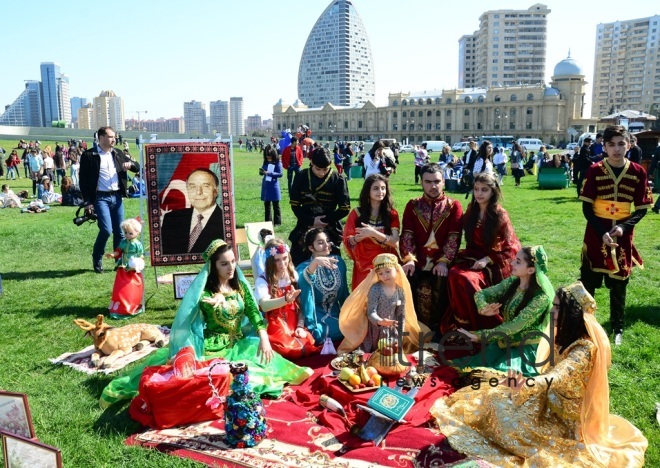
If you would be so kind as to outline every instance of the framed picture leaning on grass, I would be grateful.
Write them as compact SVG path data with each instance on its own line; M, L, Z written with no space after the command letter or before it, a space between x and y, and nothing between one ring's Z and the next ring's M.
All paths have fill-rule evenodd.
M0 391L0 431L4 431L13 434L31 439L36 437L31 417L27 396L26 394Z
M0 431L2 439L2 446L4 462L4 467L9 468L35 467L44 468L62 468L62 460L61 451L56 448L31 439L15 435L4 431Z

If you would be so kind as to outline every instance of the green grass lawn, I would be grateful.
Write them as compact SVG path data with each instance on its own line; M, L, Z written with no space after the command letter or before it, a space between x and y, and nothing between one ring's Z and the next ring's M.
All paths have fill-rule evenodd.
M96 225L75 226L72 222L76 208L53 206L48 214L21 214L15 209L0 210L0 269L4 291L0 299L0 388L28 394L37 436L44 442L61 448L65 466L198 466L192 462L145 449L124 446L123 440L139 428L127 415L127 405L118 405L103 413L98 406L98 396L112 377L100 376L91 377L62 366L53 366L47 360L62 353L79 350L91 343L72 321L77 318L92 320L97 314L106 312L114 280L112 272L97 276L91 269L91 253L97 230ZM646 466L660 466L660 430L655 419L655 402L660 400L657 383L660 372L660 274L660 244L657 237L660 227L660 217L650 212L636 229L636 244L645 261L645 270L636 270L628 288L627 327L623 346L613 349L610 376L611 411L628 419L641 429L650 442ZM549 276L556 288L578 278L580 252L585 222L574 189L538 191L535 177L526 176L520 188L514 188L512 177L506 177L504 185L504 202L523 245L543 244L549 256ZM238 227L248 221L263 221L263 204L259 201L261 177L257 173L262 160L260 154L234 150L236 217ZM171 325L177 307L171 285L156 285L153 267L145 271L147 312L135 321ZM412 153L401 155L401 165L391 181L397 209L402 213L407 201L422 192L414 183ZM284 182L283 187L283 224L276 233L285 238L295 224ZM596 297L599 306L598 319L609 332L609 296L606 290L599 290ZM126 217L139 214L139 200L131 199L125 201ZM25 189L31 192L31 182L22 179L8 182L14 191ZM348 183L353 203L357 201L362 179ZM188 271L199 267L158 268L158 275L174 270ZM0 145L8 151L18 140L0 140ZM454 195L465 205L464 194ZM109 259L105 269L112 271ZM144 245L148 248L147 230Z

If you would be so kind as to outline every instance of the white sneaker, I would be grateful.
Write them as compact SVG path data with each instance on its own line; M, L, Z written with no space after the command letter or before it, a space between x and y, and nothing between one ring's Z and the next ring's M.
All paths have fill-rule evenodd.
M622 333L616 333L614 341L615 346L620 346L622 343Z

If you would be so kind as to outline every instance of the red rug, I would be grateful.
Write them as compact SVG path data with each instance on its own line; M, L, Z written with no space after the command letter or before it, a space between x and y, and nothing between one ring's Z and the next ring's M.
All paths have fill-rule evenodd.
M416 403L407 415L405 423L395 425L379 447L348 432L350 425L365 423L369 416L355 407L359 403L365 404L374 392L352 393L330 375L332 370L328 365L331 356L316 356L299 362L315 369L315 374L302 385L285 388L281 397L275 400L264 400L269 427L268 438L255 447L248 449L232 449L224 444L224 421L216 421L165 430L148 430L129 437L126 444L149 447L181 457L190 458L211 466L283 467L287 466L342 467L416 467L449 465L464 466L488 466L480 462L467 460L449 447L444 437L429 421L428 411L437 398L450 394L454 390L450 383L457 374L451 368L439 367L426 380L415 397ZM319 406L319 399L325 393L341 403L346 410L348 420Z

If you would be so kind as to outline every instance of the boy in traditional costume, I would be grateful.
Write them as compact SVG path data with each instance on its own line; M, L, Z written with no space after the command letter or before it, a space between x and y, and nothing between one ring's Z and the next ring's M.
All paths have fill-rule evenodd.
M653 206L652 194L648 184L647 174L643 167L626 159L625 155L630 146L629 135L623 126L608 126L604 133L604 146L607 157L589 168L586 174L579 199L583 201L583 212L587 222L582 251L581 280L587 290L591 294L602 285L603 277L610 292L610 320L615 340L615 345L621 345L624 325L624 317L626 288L634 265L642 266L643 262L633 243L634 226L645 216L647 209Z

